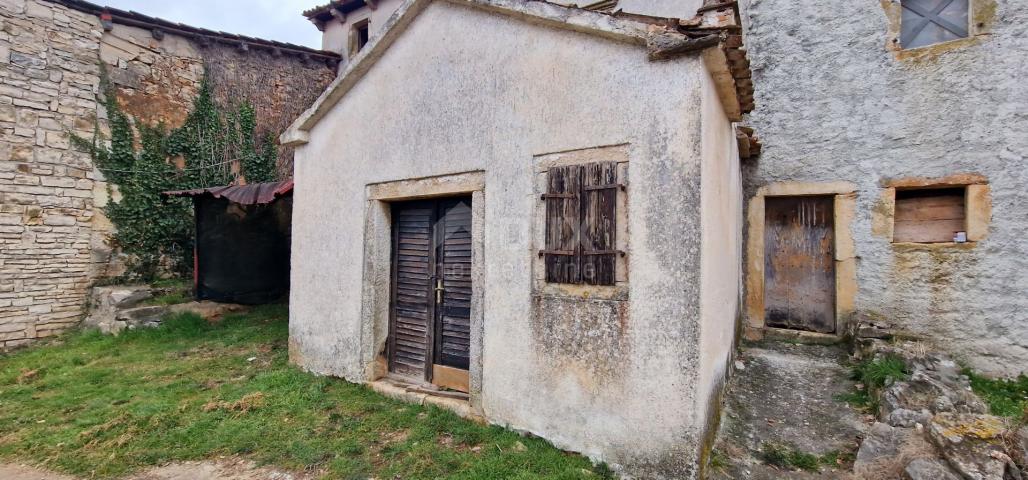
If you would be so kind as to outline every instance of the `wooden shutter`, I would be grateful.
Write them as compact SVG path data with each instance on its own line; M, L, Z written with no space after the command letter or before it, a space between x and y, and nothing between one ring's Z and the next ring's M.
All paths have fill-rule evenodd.
M433 318L431 293L433 288L432 281L432 224L434 220L435 204L422 202L394 207L394 260L393 317L390 347L390 367L392 371L414 375L422 375L426 370L429 357L429 336Z
M544 252L546 268L546 281L550 283L608 285L615 285L616 241L616 214L617 192L620 187L617 182L617 165L614 161L588 164L554 167L548 171L548 191L543 196L546 203L546 244Z
M440 206L441 211L436 228L438 233L437 274L443 285L441 303L437 305L438 315L438 326L435 337L436 355L435 363L442 365L467 370L470 364L470 316L472 285L471 277L472 257L472 222L471 199L444 200Z
M583 283L594 285L614 285L615 281L614 271L616 258L615 227L617 192L619 187L617 183L617 167L615 162L605 162L585 165L583 169L582 217L581 250L582 254L581 269Z
M581 262L579 232L579 225L581 214L581 205L580 196L581 192L582 166L573 166L551 167L548 172L548 191L543 196L546 203L546 245L545 249L546 281L552 283L577 284L581 282Z

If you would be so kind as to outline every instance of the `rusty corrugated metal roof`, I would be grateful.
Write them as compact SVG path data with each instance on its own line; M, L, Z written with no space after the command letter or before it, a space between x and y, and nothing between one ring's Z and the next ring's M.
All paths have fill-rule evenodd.
M246 205L268 204L285 195L289 194L293 191L294 183L292 179L280 182L262 183L245 185L213 187L200 189L162 192L162 196L175 197L195 197L208 195L217 198L223 198L235 203Z

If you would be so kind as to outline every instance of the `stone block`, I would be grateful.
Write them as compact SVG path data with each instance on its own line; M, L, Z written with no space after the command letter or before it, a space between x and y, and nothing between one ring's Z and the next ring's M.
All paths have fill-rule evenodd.
M16 116L16 108L12 105L0 105L0 122L15 122L17 117Z
M30 109L18 109L16 113L16 124L20 127L29 127L33 128L37 126L39 121L39 111Z
M19 14L24 13L26 6L26 0L0 0L0 10L15 14Z
M70 148L70 140L67 134L63 132L58 132L46 131L46 146L61 149L66 149Z
M42 305L33 305L28 308L28 312L32 314L46 314L52 312L52 306L48 304L44 304Z
M29 0L25 6L25 14L32 17L36 17L47 20L53 20L54 17L52 8L47 4L43 2Z
M41 177L41 185L49 187L76 188L76 180L72 178L64 177Z
M10 63L16 66L27 68L42 69L47 66L46 60L36 56L28 55L16 52L10 52Z
M77 224L77 221L75 217L58 215L47 215L44 219L44 224L54 226L73 226Z
M990 415L946 412L935 415L928 429L928 436L939 449L943 456L951 466L966 478L994 480L1002 480L1010 462L1004 451L1003 436L1007 426L1002 419Z

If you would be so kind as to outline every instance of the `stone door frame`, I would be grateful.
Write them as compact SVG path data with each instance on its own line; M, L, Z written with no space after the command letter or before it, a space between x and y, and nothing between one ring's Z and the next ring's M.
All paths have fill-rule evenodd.
M854 184L847 182L810 183L806 182L777 182L760 188L748 203L745 277L745 310L744 337L750 340L760 340L768 330L779 330L765 326L765 242L765 197L813 196L830 196L834 198L835 260L836 332L826 336L837 337L844 335L848 330L855 307L855 298L857 290L855 250L851 228L856 206L857 189ZM789 330L789 334L793 335L818 337L827 335Z
M364 256L362 291L361 347L366 381L373 382L387 376L388 368L384 353L389 331L392 254L392 213L391 204L395 202L463 195L472 196L472 281L469 383L470 406L475 413L481 414L482 360L484 321L484 246L485 224L485 175L483 171L473 171L423 178L399 180L366 185Z

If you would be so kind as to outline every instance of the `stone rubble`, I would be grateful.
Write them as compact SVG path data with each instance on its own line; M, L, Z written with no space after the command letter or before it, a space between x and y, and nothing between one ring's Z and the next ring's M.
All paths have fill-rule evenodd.
M910 374L908 379L888 385L880 395L879 419L861 445L854 468L858 476L869 479L883 478L881 465L902 466L905 477L914 480L1023 480L1028 452L1028 427L1018 426L1006 419L988 414L988 407L972 390L969 379L962 373L957 363L944 355L926 351L917 342L893 343L873 340L864 344L865 356L893 355L904 359Z
M198 302L194 301L172 305L143 305L146 301L166 292L146 286L94 287L91 301L92 311L82 324L87 327L98 328L102 333L115 335L127 329L150 328L160 326L164 318L172 314L187 312L194 313L207 320L215 321L226 314L243 311L246 307L233 304L224 304L207 301Z

